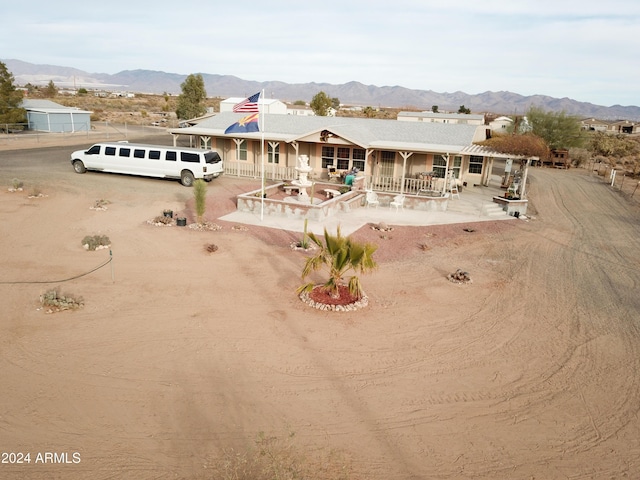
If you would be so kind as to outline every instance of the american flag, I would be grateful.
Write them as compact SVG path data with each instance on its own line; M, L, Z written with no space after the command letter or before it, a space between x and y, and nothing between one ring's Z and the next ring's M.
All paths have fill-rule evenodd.
M260 91L237 104L233 108L233 112L240 112L244 113L245 112L254 113L259 112L258 100L260 96Z

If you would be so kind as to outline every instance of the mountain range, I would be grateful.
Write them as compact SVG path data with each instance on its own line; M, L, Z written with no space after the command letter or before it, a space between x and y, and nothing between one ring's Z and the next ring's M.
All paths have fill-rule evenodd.
M338 98L343 105L398 108L416 110L429 110L436 104L440 111L456 111L463 105L474 113L489 113L510 115L523 114L533 105L549 111L561 112L585 118L596 118L602 120L627 120L640 121L640 106L602 106L566 98L555 98L543 95L524 96L516 93L504 91L469 94L462 92L440 93L429 90L418 90L397 86L383 86L367 85L354 81L338 85L323 83L290 84L278 81L261 82L241 79L235 76L201 73L207 94L213 97L245 97L263 89L267 98L276 98L285 102L300 100L308 102L319 92L324 91L330 98ZM2 60L13 75L17 85L46 85L52 80L56 86L66 88L81 88L155 94L181 94L181 85L188 75L149 70L126 70L115 74L89 73L75 68L50 65L33 64L13 59Z

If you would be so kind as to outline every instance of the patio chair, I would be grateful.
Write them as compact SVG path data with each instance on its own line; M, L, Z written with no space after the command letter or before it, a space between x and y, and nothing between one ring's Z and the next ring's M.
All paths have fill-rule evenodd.
M376 193L370 190L366 190L366 204L367 208L371 205L375 206L377 208L379 204L379 202L378 197Z
M394 197L393 201L390 202L390 207L395 207L397 212L399 208L403 208L405 197L403 194L401 194Z
M341 176L340 172L337 171L336 167L332 166L328 166L327 168L328 172L328 177L330 181L336 179L336 180L340 178Z

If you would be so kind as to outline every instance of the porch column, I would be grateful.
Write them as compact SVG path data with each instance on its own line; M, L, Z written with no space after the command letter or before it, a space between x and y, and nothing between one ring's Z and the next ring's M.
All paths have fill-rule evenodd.
M297 166L297 160L299 156L299 143L296 141L291 142L291 144L293 147L295 151L294 164L294 166ZM287 154L287 165L285 166L289 167L289 157Z
M400 190L400 194L404 194L405 175L406 171L406 167L407 159L414 153L412 152L399 152L400 154L403 158L403 166L401 184Z
M273 160L271 164L271 180L275 180L274 176L275 166L275 159L276 147L278 147L280 142L274 141L269 141L268 144L271 148L273 155ZM267 153L267 161L268 159L268 151Z
M237 175L238 179L240 177L239 148L240 144L242 143L243 139L233 138L233 140L235 144L235 158L237 166ZM254 171L255 173L255 168ZM255 179L255 174L254 177Z
M202 143L204 144L204 147L202 148L206 149L208 148L207 144L211 141L211 137L209 136L201 136Z
M486 160L487 166L486 170L483 175L484 178L482 179L481 183L485 186L489 186L489 184L493 167L493 162L494 158L492 157L484 157L488 160Z
M365 169L366 167L366 163L370 156L372 157L370 176L371 180L371 184L369 185L365 185L365 189L372 189L374 174L374 167L375 153L374 155L375 150L367 149L366 148L365 155ZM365 178L366 180L366 176L365 174Z
M448 181L449 183L449 167L450 155L451 154L447 153L442 155L445 160L445 172L443 180L443 188L442 195L444 196L446 195L447 185Z
M528 168L530 160L529 158L528 158L524 160L525 164L524 165L524 169L522 177L522 184L520 190L520 198L524 200L526 198L525 194L526 188L526 183L528 171Z

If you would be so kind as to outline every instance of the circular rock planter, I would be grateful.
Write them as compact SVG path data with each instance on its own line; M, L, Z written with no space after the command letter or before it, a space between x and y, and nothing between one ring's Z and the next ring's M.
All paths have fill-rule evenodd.
M332 298L327 294L323 285L316 285L311 292L303 292L298 296L302 301L311 307L320 310L342 312L355 311L368 305L368 297L363 294L360 298L356 298L349 294L347 286L342 285L339 287L341 294L339 298Z

